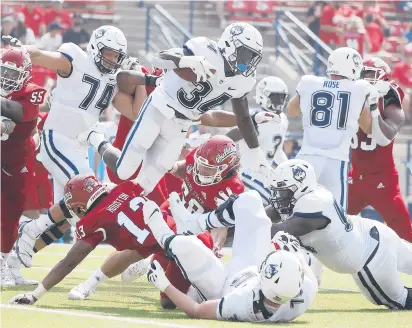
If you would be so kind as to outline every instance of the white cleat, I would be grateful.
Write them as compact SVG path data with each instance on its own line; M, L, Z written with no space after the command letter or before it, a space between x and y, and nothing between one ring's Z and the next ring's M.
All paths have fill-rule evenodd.
M152 256L149 256L149 257L130 265L121 275L121 279L124 281L133 281L139 278L147 273L148 267L150 263Z
M69 293L68 298L70 300L85 300L95 292L95 288L90 287L89 285L85 283L81 283L81 284L71 289Z
M78 142L81 144L87 144L93 146L90 142L90 137L92 133L102 134L104 139L104 128L101 124L100 122L97 122L88 129L87 130L82 132L77 135L76 140Z
M7 259L7 264L10 270L10 272L14 279L16 287L17 286L31 286L38 285L38 281L34 280L26 280L20 271L20 269L22 265L15 251L12 251L9 255Z
M0 261L0 272L1 280L0 284L2 287L6 287L15 286L15 281L11 273L6 260L3 258L1 258Z
M33 249L35 245L36 239L29 233L27 233L26 225L32 221L27 222L22 224L19 230L19 234L18 238L16 242L16 252L17 256L23 265L29 269L32 265L32 257L34 253Z

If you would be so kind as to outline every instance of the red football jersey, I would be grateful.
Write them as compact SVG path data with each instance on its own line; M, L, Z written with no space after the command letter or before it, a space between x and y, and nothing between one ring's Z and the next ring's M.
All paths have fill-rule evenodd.
M26 164L28 156L36 149L31 135L37 124L37 119L39 112L39 105L43 103L46 92L43 88L35 84L28 82L21 90L14 92L6 98L20 103L23 107L23 117L21 122L17 123L14 130L10 135L7 141L3 141L1 149L2 161L2 167L4 167L6 171L13 169L22 169Z
M395 165L394 158L392 153L394 141L393 141L388 145L383 147L378 145L371 135L366 135L360 128L358 132L352 140L352 156L351 161L353 174L357 176L362 175L367 175L391 169L395 169ZM391 88L387 94L379 100L379 109L382 117L385 118L385 108L390 105L393 104L397 106L402 110L401 104L403 99L404 94L401 88L392 82L391 84Z
M220 191L227 195L232 193L239 194L244 192L244 185L238 174L232 176L224 179L218 183L213 185L203 186L199 185L195 182L193 174L194 158L195 149L190 152L186 158L186 175L182 185L181 198L184 200L186 208L193 213L196 212L202 213L211 211L216 209L218 205L222 200L222 198L219 194ZM162 209L167 210L169 204L167 202L162 205Z
M365 35L364 33L354 32L345 32L344 35L344 46L350 47L350 48L354 49L359 52L360 55L363 56L364 48L364 43Z
M103 241L111 245L119 251L128 249L137 250L141 255L145 257L162 250L153 236L149 227L144 223L143 212L143 198L139 196L143 190L137 185L129 181L115 187L109 194L99 202L97 206L93 209L77 223L76 228L77 238L83 240L91 245L96 246ZM170 228L175 231L175 224L173 219L165 213L163 213L164 218Z

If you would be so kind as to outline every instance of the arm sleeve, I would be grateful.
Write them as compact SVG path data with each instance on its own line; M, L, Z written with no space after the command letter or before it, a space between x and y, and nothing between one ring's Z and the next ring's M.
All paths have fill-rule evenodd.
M401 102L400 96L398 92L391 86L391 87L388 92L384 97L384 107L386 107L390 105L395 105L400 107L400 108L402 107Z

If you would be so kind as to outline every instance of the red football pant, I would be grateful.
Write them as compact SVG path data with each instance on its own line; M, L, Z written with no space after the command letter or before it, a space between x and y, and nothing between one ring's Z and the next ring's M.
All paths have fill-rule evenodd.
M25 191L26 183L29 183L32 174L28 172L21 173L20 170L13 172L6 171L6 174L2 169L1 176L1 253L10 253L18 235L18 228L19 220L23 212L25 201Z
M157 253L153 256L152 261L157 260L165 271L166 276L172 285L176 288L182 292L186 294L188 291L191 284L190 282L184 278L180 269L175 262L169 260L165 255L163 251ZM201 240L209 249L213 250L213 241L212 237L208 231L197 236L199 240ZM168 298L165 294L161 292L160 295L161 298Z
M397 171L388 171L373 175L360 177L351 172L352 182L348 184L348 214L355 215L359 214L366 206L372 206L382 217L387 225L391 228L402 238L412 243L412 225L410 216L405 202L400 191L399 184L399 177Z

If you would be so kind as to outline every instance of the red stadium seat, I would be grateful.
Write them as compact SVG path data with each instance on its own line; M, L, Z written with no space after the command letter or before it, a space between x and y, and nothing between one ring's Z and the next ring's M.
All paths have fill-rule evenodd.
M250 6L252 12L258 14L272 14L273 12L274 1L266 0L259 0L251 3Z
M250 3L250 1L238 0L229 0L228 2L227 0L225 7L226 11L236 13L249 13L250 11L249 7Z

